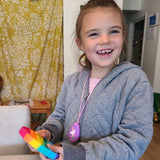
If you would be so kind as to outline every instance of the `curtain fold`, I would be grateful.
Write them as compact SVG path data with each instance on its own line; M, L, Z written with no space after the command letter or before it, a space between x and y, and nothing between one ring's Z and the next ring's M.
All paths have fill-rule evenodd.
M61 86L63 82L63 35L62 30L63 0L41 0L37 1L25 0L0 0L0 74L4 80L4 84L3 89L1 95L2 102L13 99L21 100L26 99L48 99L52 100L53 104L52 111L56 102L55 102L58 95L60 91Z

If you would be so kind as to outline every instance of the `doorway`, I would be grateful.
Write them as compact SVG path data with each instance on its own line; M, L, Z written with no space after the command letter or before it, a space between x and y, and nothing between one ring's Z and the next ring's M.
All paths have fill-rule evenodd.
M143 59L144 42L145 38L146 23L147 17L147 13L144 13L140 11L124 11L124 14L126 18L126 20L128 24L128 40L127 49L125 55L125 60L126 60L132 63L140 66L141 67L142 67Z
M144 33L144 19L143 19L139 21L134 24L134 29L133 42L132 53L131 62L137 65L141 66L142 54L143 41Z

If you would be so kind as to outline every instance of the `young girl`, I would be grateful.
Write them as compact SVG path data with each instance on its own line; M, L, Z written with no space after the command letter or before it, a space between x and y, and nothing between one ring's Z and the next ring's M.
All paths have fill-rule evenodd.
M60 155L58 160L138 160L143 154L151 140L152 137L153 95L150 84L145 74L141 68L128 62L124 62L118 65L116 63L120 55L124 48L126 41L126 27L123 15L120 9L113 0L91 0L83 6L78 17L76 27L76 42L78 46L84 53L80 58L80 63L83 68L80 72L74 73L65 80L58 98L55 110L50 116L44 124L37 129L40 135L55 143L61 140L61 145L60 147L48 144L49 148ZM49 159L40 154L42 160Z

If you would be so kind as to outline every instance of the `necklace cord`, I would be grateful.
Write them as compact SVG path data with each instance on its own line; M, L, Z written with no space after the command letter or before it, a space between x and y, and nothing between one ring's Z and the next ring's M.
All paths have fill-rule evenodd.
M80 106L78 119L77 122L78 124L79 122L79 121L84 109L85 109L87 103L90 96L91 95L88 95L84 105L83 104L83 108L82 109L82 105L84 94L84 92L88 78L89 78L90 72L87 77L83 86L83 88L82 93Z

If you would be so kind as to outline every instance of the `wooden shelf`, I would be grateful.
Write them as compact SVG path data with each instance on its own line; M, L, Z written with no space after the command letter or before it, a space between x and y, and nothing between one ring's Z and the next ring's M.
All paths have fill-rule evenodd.
M50 116L51 110L51 101L49 100L33 100L33 106L29 106L30 108L31 115L33 113L46 113L48 118L49 114ZM8 101L3 104L4 105L9 105L9 102L11 101Z
M51 111L51 101L49 100L43 100L41 101L37 100L33 100L33 106L30 107L31 111L31 113L47 113L47 117L50 115Z

